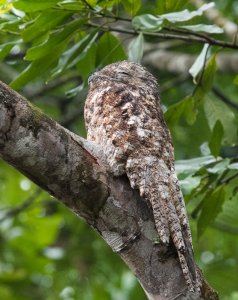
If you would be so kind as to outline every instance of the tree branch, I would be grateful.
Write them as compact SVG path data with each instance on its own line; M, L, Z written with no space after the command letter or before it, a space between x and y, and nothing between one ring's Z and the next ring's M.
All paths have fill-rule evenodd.
M180 266L177 255L173 245L166 246L160 243L155 242L157 235L151 210L139 195L137 191L131 189L127 177L122 176L115 178L106 172L107 165L99 148L65 129L33 106L22 97L4 84L0 82L0 156L64 204L98 231L115 252L119 254L139 280L149 300L178 299L218 299L217 295L203 279L202 296L196 295L188 291Z
M166 40L171 39L182 40L188 43L197 43L204 44L206 43L210 45L222 47L223 48L238 49L238 44L215 39L209 36L198 36L197 34L193 34L193 32L187 31L182 33L182 31L178 35L177 30L170 29L171 31L175 31L175 33L161 32L144 32L142 33L146 36L152 37L156 38L155 37ZM107 25L101 25L90 22L88 25L91 27L96 28L101 31L109 31L122 33L132 35L137 35L141 32L136 30L132 29L121 28Z

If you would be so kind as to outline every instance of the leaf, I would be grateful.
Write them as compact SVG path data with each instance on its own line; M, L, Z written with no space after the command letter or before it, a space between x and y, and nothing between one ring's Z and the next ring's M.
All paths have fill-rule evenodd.
M26 27L24 31L22 33L22 37L25 42L28 42L34 39L48 31L54 28L59 24L67 19L72 13L67 12L59 10L59 11L51 9L43 12L35 19L32 25Z
M139 10L141 6L141 0L123 0L121 1L123 6L124 6L125 10L128 14L132 16L136 15L136 14Z
M113 35L109 32L107 32L103 34L98 43L96 60L96 64L102 66L102 65L106 65L114 62L126 59L126 55L120 41Z
M138 16L137 16L132 20L132 24L135 29L149 32L153 32L160 31L162 28L165 21L174 24L176 23L188 21L192 19L197 16L201 16L205 10L209 9L209 8L214 6L214 2L210 2L212 3L205 4L195 11L190 11L186 9L182 11L165 14L159 16L155 16L150 14L146 14Z
M192 174L196 172L203 167L210 164L215 162L216 160L213 156L209 155L209 156L200 157L191 159L184 160L180 160L176 161L175 167L176 169L176 173L180 174L181 173Z
M96 47L95 43L91 43L90 47L88 49L88 47L83 51L83 55L81 57L80 61L78 61L77 65L77 69L79 72L79 74L82 78L85 81L94 70L95 69L96 55Z
M14 46L22 42L22 40L20 39L18 40L17 40L3 44L0 45L0 60L3 60L8 54Z
M197 230L198 238L200 238L203 233L210 223L214 221L217 215L221 212L223 203L224 203L225 199L225 191L223 186L219 186L219 187L212 191L207 192L203 200L203 204L201 213L198 220L197 226Z
M36 77L41 76L52 66L54 65L58 58L58 57L63 50L65 46L64 44L61 44L61 46L57 48L57 51L52 52L45 56L39 59L32 62L23 72L18 75L18 77L11 82L10 85L13 89L19 89L29 82L36 78Z
M216 157L218 156L220 152L221 144L224 133L223 125L222 124L220 120L217 120L213 129L212 135L210 140L209 143L209 147L211 151L212 154Z
M98 35L98 33L97 32L93 32L85 36L77 43L63 54L59 61L58 65L54 71L52 77L54 77L62 72L62 71L75 65L84 57L91 46L95 41Z
M205 92L209 92L211 90L213 83L215 73L217 68L216 61L216 54L213 54L209 59L206 65L204 72L202 76L202 78L201 82L202 88Z
M214 54L208 61L205 68L201 74L200 80L198 82L197 89L196 87L193 97L194 95L194 99L196 107L202 103L203 102L206 95L211 89L213 84L214 77L216 70L216 54Z
M212 174L220 174L227 170L227 167L228 169L230 163L230 159L226 158L224 159L223 159L219 161L215 164L214 165L207 168L207 171Z
M238 75L237 75L234 80L234 84L238 85Z
M130 42L128 49L128 59L131 61L138 62L138 64L141 60L143 56L144 38L142 33L139 34L139 35Z
M168 22L173 23L183 22L188 21L192 19L197 16L201 16L203 13L205 11L210 8L214 6L214 2L210 2L212 3L205 4L203 5L198 9L194 11L189 11L188 9L182 10L184 11L170 13L162 15L159 17L161 18L168 21Z
M71 37L79 27L83 24L84 20L82 19L77 19L65 25L62 29L57 31L50 35L48 39L45 40L39 45L29 48L26 55L26 60L36 60L48 55L53 51L57 51L57 49L62 47L63 44L67 44Z
M21 32L20 26L22 21L22 19L16 18L17 19L9 20L11 21L7 20L5 22L5 20L1 23L0 24L0 30L3 32L11 33L14 34L19 35Z
M203 32L213 34L219 34L224 32L225 31L221 28L215 25L198 24L196 25L189 25L179 26L179 28L181 28L196 32Z
M206 62L207 56L208 54L209 44L205 44L201 52L189 70L189 73L192 75L194 83L197 83L197 77L200 73L204 67Z
M184 99L173 105L171 105L165 113L165 117L167 122L172 126L178 122L182 115L184 115L188 124L192 125L195 122L197 114L197 110L195 108L194 103L194 99L192 95L190 95L184 98Z
M218 119L222 123L224 131L224 136L223 140L225 143L232 144L236 142L237 140L237 133L236 128L237 128L235 115L233 111L226 105L222 102L218 100L214 99L210 97L206 97L204 104L204 108L205 114L207 118L208 124L212 131Z
M17 2L13 2L13 6L17 9L21 10L25 12L33 12L43 10L45 10L54 6L59 2L61 1L59 0L18 0Z
M7 1L3 1L2 4L0 1L0 15L1 15L11 10L12 8L12 3L7 3Z
M137 30L141 30L147 32L156 32L161 30L163 26L164 21L163 19L150 14L147 14L143 15L137 16L132 19L132 23L133 27Z
M177 11L185 7L187 7L186 6L190 0L168 0L166 1L156 0L156 7L159 14L160 14L171 11Z

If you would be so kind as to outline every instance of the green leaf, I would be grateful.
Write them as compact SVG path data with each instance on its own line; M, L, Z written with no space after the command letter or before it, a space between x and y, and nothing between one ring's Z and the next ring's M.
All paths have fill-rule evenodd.
M203 69L204 67L205 69L205 65L208 54L209 44L205 44L201 52L189 70L189 73L192 75L194 83L197 83L197 77Z
M194 11L190 11L187 9L184 10L179 12L170 13L162 15L159 17L161 18L168 21L168 22L173 23L189 21L190 20L197 16L201 16L203 13L205 11L210 8L214 6L214 2L210 2L212 3L205 4L203 5L198 9Z
M183 9L187 5L190 0L168 0L166 1L156 0L156 5L157 11L160 15L161 14L171 11L177 11Z
M203 200L203 204L201 213L198 220L197 227L197 231L198 237L199 239L204 232L207 227L214 221L217 215L221 212L223 203L224 203L225 199L225 191L223 186L219 186L219 187L212 191L207 192Z
M146 14L138 16L137 16L132 20L132 24L135 29L149 32L153 32L161 30L165 21L173 24L181 22L185 22L190 20L197 16L201 16L205 10L209 9L209 8L214 6L214 2L210 2L212 3L205 4L195 11L190 11L186 9L182 11L165 14L159 16L155 16L150 14Z
M128 14L132 16L136 15L136 14L139 10L141 6L141 0L122 0L121 2L125 9Z
M209 147L211 151L212 154L216 157L218 156L220 152L221 144L224 133L223 125L222 124L220 120L217 120L213 129L212 135L210 140L209 143Z
M22 40L20 39L18 40L17 40L3 44L0 45L0 60L3 60L8 54L14 46L20 43L22 43Z
M187 96L184 99L173 105L171 105L165 113L165 117L167 122L171 126L175 125L183 115L185 116L187 123L191 125L195 122L197 114L197 110L195 109L194 100L193 96L191 95Z
M81 56L81 60L77 63L77 69L79 72L79 74L82 78L85 81L89 76L95 69L96 55L96 47L95 43L91 43L90 47L83 50L84 55Z
M87 53L96 39L98 35L98 33L97 32L93 32L85 36L77 43L63 54L59 61L58 65L54 71L53 76L52 74L53 77L61 73L62 71L75 65L86 56Z
M200 105L203 102L206 95L211 89L213 84L214 77L216 70L216 54L214 54L208 61L205 68L201 74L201 76L199 80L193 96L194 96L195 105L196 107Z
M212 87L214 79L214 76L217 68L216 61L216 54L213 54L209 59L206 65L204 72L202 76L201 84L202 88L206 93L210 91Z
M139 34L139 35L130 42L128 49L128 58L130 61L139 62L140 62L143 56L144 38L142 33Z
M227 167L228 169L230 163L230 159L228 158L224 158L226 159L218 160L214 165L207 167L207 171L212 174L220 174L227 170Z
M225 31L221 28L215 25L198 24L196 25L189 25L179 26L179 28L181 28L196 32L203 32L213 34L220 34L224 32Z
M137 16L133 18L132 23L133 27L137 30L141 30L147 32L156 32L161 30L163 26L164 21L163 19L150 14L147 14L143 15Z
M18 0L17 2L13 2L14 7L25 12L33 12L43 10L45 10L54 6L59 2L61 1L59 0Z
M36 60L48 55L53 51L57 51L58 48L62 48L62 45L66 45L75 31L79 29L80 26L84 23L84 19L77 19L65 25L62 29L58 30L49 36L49 38L39 45L33 47L28 49L26 57L26 60Z
M73 0L67 1L67 0L59 3L58 2L58 7L62 9L62 10L77 11L77 12L81 11L86 8L87 8L87 4L82 1L79 2L78 0ZM88 3L90 2L88 1L86 2Z
M20 26L22 22L22 19L17 18L13 20L6 20L6 21L4 20L0 25L0 30L3 32L5 32L18 35L22 32L21 31Z
M48 31L54 28L59 24L65 21L72 13L66 12L68 11L56 10L51 10L53 9L42 12L36 19L35 19L32 25L26 27L24 31L22 33L22 37L25 42L28 42L34 39Z
M237 75L234 80L234 84L238 85L238 75Z
M236 129L237 127L236 122L236 118L234 112L225 104L221 101L207 97L206 98L204 104L204 108L205 114L207 118L208 124L212 131L218 119L222 123L224 131L224 135L223 140L225 143L232 144L237 142L237 133Z
M18 77L11 82L10 85L13 89L19 89L29 82L38 77L38 76L42 76L47 70L55 64L58 59L59 56L62 52L66 45L62 42L60 46L59 46L47 55L36 60L31 63L23 72L18 75Z
M191 159L181 160L176 161L175 168L176 166L176 173L181 174L179 173L193 174L203 167L210 164L215 162L216 160L213 156L209 155L211 156L205 156Z
M100 65L100 66L109 64L117 61L124 60L126 59L126 55L120 41L113 35L109 32L107 32L103 34L98 43L97 52L97 65L101 64Z

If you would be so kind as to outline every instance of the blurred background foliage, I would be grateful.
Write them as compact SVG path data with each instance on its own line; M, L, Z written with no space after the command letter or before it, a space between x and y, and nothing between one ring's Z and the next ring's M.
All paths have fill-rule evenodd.
M83 105L87 92L87 78L91 73L107 64L120 60L127 59L143 63L159 80L162 103L167 121L172 133L175 149L177 170L186 201L192 228L196 260L210 283L220 293L220 299L229 300L238 299L238 154L237 120L238 112L238 67L237 40L238 2L233 0L209 2L198 0L143 0L43 0L18 0L12 1L0 0L0 79L14 88L53 118L69 129L84 137ZM0 298L6 300L77 300L96 300L100 299L127 300L131 299L144 300L145 296L137 281L121 260L110 249L96 233L77 217L6 163L0 160Z

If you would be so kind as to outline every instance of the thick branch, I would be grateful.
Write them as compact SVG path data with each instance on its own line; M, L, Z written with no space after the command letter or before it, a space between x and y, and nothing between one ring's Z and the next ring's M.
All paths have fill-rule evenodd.
M202 296L191 294L187 289L181 270L176 252L172 245L166 247L156 242L156 233L152 213L145 203L139 196L137 191L132 190L126 177L114 178L106 173L106 162L95 157L104 157L98 148L70 132L49 118L16 93L0 82L0 156L28 177L63 203L97 230L111 247L115 251L120 255L137 277L150 300L177 299L217 299L216 293L203 281Z

